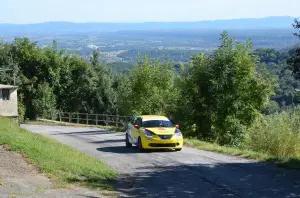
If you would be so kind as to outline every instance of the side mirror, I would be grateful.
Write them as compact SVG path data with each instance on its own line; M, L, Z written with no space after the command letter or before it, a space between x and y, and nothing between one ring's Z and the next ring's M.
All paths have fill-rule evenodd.
M179 129L179 125L175 125L175 128Z
M138 125L134 125L135 128L138 129L141 127Z

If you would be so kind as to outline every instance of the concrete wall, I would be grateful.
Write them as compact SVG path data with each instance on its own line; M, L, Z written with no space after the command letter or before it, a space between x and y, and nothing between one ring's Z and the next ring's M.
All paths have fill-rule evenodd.
M18 117L18 107L17 94L17 90L16 88L12 88L11 90L10 88L10 99L8 100L2 100L2 91L0 88L0 116L1 116Z

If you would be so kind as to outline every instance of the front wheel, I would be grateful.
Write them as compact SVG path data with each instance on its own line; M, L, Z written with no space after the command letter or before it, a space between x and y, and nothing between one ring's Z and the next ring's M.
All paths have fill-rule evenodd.
M179 149L175 149L175 151L181 151L183 149L181 148L177 148Z
M141 139L139 136L138 141L138 148L140 152L143 152L144 150Z
M126 146L127 148L132 147L132 145L129 141L129 138L127 132L126 134Z

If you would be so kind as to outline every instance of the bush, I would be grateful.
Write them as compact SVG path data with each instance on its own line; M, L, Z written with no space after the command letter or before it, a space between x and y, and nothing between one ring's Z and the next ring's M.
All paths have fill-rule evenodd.
M38 84L38 88L36 92L37 94L36 98L32 101L33 105L34 108L37 115L37 116L41 116L43 118L50 118L51 116L51 112L55 111L56 107L56 99L52 89L49 85L48 83Z
M226 31L221 36L221 45L214 52L211 56L202 54L192 57L190 67L190 75L186 78L187 82L184 88L183 94L187 96L188 103L182 107L191 111L186 113L192 114L191 118L197 127L197 137L203 140L212 140L221 145L237 146L242 142L245 129L251 125L260 114L261 110L268 104L269 99L273 92L272 79L268 73L264 72L258 72L256 63L258 58L252 55L252 44L249 40L244 44L239 42L235 42L234 39L228 36Z
M245 141L245 146L250 149L256 151L268 154L269 155L282 158L291 157L300 157L300 108L296 108L296 109L270 115L263 117L255 122L252 127L247 130Z
M19 122L22 123L25 121L25 116L26 108L23 102L23 95L21 94L19 94L18 103L18 108Z

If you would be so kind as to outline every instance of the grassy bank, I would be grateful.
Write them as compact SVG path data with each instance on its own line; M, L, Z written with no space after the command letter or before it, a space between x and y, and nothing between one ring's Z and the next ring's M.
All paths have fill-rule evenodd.
M0 144L8 145L11 150L19 152L26 156L29 161L37 165L41 171L49 175L54 180L58 182L58 184L75 183L93 188L110 189L113 182L117 175L114 171L106 166L103 162L69 147L49 138L36 134L32 133L20 128L16 123L8 119L0 117Z
M241 156L246 158L270 162L277 164L278 166L300 170L300 109L295 109L293 110L287 111L263 117L255 122L245 133L245 139L239 148L235 147L227 147L205 142L195 139L187 139L186 144L200 149L210 151L237 156Z
M206 142L197 139L187 138L189 139L185 139L185 145L187 146L196 148L202 150L208 151L215 152L228 155L241 157L254 160L273 163L280 167L291 169L300 170L300 158L292 157L282 157L274 156L259 152L254 151L247 149L233 147L221 146L220 145Z

